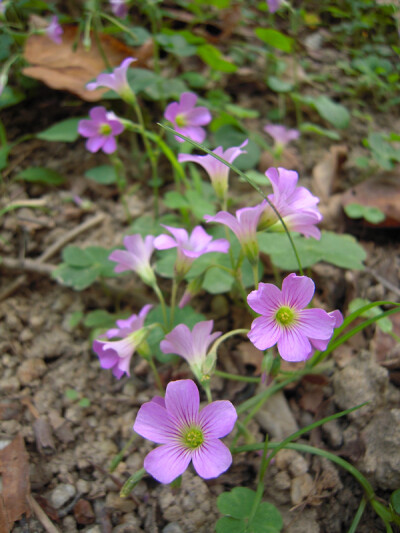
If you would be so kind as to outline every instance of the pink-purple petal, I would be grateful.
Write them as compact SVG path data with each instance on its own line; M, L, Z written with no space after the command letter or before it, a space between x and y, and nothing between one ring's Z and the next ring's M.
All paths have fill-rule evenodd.
M232 463L232 456L230 451L220 440L214 439L205 443L192 454L193 465L197 473L204 479L210 479L218 477L230 467Z
M304 276L298 276L293 273L287 276L283 281L282 286L282 304L295 309L301 309L307 306L312 299L315 291L315 285L311 278Z
M282 299L281 292L275 285L267 283L260 282L258 289L253 291L248 295L247 300L250 307L256 312L260 314L267 315L271 315L276 312L281 304Z
M166 484L170 483L184 472L190 463L191 458L191 454L187 449L180 445L174 444L164 444L151 451L144 459L144 467L147 472L160 482Z
M193 108L196 105L198 98L196 94L191 92L185 92L181 94L179 104L179 112L181 113L186 112Z
M167 385L165 399L166 407L169 413L178 419L180 424L186 424L190 426L193 422L197 421L200 400L199 396L199 392L195 383L191 380L180 380L171 382Z
M248 333L248 337L254 346L260 350L264 350L269 348L276 344L280 337L282 332L281 327L277 323L275 319L262 316L256 318L252 323L250 332Z
M153 400L142 405L139 410L133 427L134 431L143 437L159 444L165 444L177 437L177 431L173 420L171 420L165 407L165 401L163 401L164 407L160 401L163 398L157 397L152 399ZM159 400L155 398L161 398Z
M301 332L308 337L318 339L328 339L332 336L336 321L334 317L330 316L327 312L322 309L314 308L312 309L304 309L299 312L299 319L296 325Z
M210 111L205 107L198 107L190 110L185 113L187 122L194 126L202 126L206 125L211 121L212 117Z
M200 413L199 419L201 427L205 434L206 440L225 437L229 433L231 432L237 419L237 413L231 402L222 400L213 402L205 406Z
M312 348L310 342L307 337L300 332L295 326L290 328L282 328L282 332L277 344L279 353L284 360L291 362L297 362L306 360L312 355Z

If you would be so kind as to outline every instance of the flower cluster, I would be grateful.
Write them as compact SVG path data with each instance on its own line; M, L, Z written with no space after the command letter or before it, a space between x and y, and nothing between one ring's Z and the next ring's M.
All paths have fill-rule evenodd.
M115 249L109 256L117 273L133 271L154 291L160 302L159 322L144 325L152 305L145 305L139 313L122 320L93 342L93 349L98 356L102 368L110 369L117 379L130 374L131 359L135 351L147 360L154 371L159 388L164 389L152 358L155 351L160 358L170 354L182 357L206 393L209 403L201 411L199 390L194 382L188 379L169 382L164 398L157 396L140 407L133 428L136 433L160 445L151 451L144 460L144 469L161 483L170 483L184 472L191 462L197 473L205 479L217 477L228 469L233 460L230 451L221 441L234 427L238 415L230 401L211 401L210 378L216 372L217 351L220 344L233 334L245 333L257 349L267 350L275 346L283 359L295 362L309 359L315 351L326 349L336 327L344 321L340 312L308 307L314 295L315 285L309 277L291 274L284 278L281 289L270 283L258 283L259 249L256 235L260 231L283 231L285 226L290 230L318 239L321 235L317 226L322 217L317 206L319 199L304 187L298 186L298 176L295 171L282 168L271 168L265 171L273 190L261 203L251 207L242 207L233 214L225 210L203 217L207 223L219 223L230 229L239 241L241 251L233 251L227 239L211 237L200 224L189 231L184 228L161 224L166 233L143 236L139 234L128 235L123 238L124 249ZM246 299L245 286L242 282L240 269L244 256L251 263L256 288L247 297L247 305L260 316L254 319L249 330L235 330L224 335L219 331L213 332L214 320L201 320L194 324L179 323L174 313L181 284L187 283L179 307L186 305L192 296L201 290L207 268L197 276L188 274L197 258L213 252L229 255L232 270L222 264L212 265L228 271ZM229 165L245 152L248 139L239 145L226 148L219 146L210 155L178 154L178 162L196 162L206 171L222 208L227 210ZM179 101L170 103L166 108L164 118L172 123L177 132L197 142L203 142L206 134L204 128L212 119L208 108L196 106L198 98L193 92L183 92ZM115 136L129 126L129 121L122 121L103 107L95 107L89 112L90 120L80 120L79 132L88 139L86 145L91 152L102 150L109 155L116 150ZM104 87L112 90L136 109L137 103L127 79L127 70L135 59L129 56L112 73L103 73L86 86L89 91ZM166 306L165 297L157 282L156 273L163 270L152 265L153 252L176 249L170 307ZM265 129L274 138L276 146L281 147L298 136L298 131L271 125ZM114 10L125 7L124 2L112 2ZM157 334L149 336L158 327Z

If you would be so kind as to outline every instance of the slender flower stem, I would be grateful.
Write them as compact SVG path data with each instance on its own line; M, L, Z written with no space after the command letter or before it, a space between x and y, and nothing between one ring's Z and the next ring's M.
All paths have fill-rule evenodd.
M208 403L211 403L212 401L212 393L211 393L209 381L203 383L201 383L203 388L206 393Z
M252 265L253 276L254 282L254 286L257 291L258 288L258 279L259 275L258 268L258 259L257 262Z
M164 394L165 390L163 385L159 374L156 366L154 362L153 357L149 357L147 360L154 374L155 380L160 392Z
M171 290L170 311L170 326L172 329L174 322L174 317L176 304L176 300L177 292L180 281L176 276L173 279L172 290Z
M242 376L229 373L217 370L214 370L214 375L225 379L229 379L235 381L245 382L252 383L260 383L261 377Z
M154 199L154 215L157 220L159 215L158 208L158 204L159 190L158 183L159 181L157 173L157 157L148 139L148 137L145 133L145 124L142 113L135 94L131 91L129 98L125 98L125 101L130 104L133 108L135 112L138 122L141 128L141 132L143 140L144 145L150 162L152 173L152 180Z
M234 335L245 333L246 334L250 331L247 329L237 329L229 332L223 335L216 340L212 346L210 353L213 352L217 353L216 352L220 344L226 340L228 338Z
M125 454L129 449L137 437L137 433L133 433L133 434L126 444L122 449L112 460L110 464L109 471L111 473L115 470L123 458Z
M154 281L154 283L152 287L158 298L161 306L164 324L165 327L168 328L168 319L165 300L161 290L158 285L156 281Z

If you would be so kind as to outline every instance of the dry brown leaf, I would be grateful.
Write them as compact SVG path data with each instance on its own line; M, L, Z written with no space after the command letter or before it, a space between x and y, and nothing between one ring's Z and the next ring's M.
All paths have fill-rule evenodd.
M366 180L347 191L342 196L342 202L343 206L354 203L356 203L364 206L375 207L379 209L386 215L386 219L382 223L373 226L384 227L389 227L398 228L400 225L400 179L399 174L392 174Z
M236 347L240 354L241 354L241 358L244 365L250 365L255 367L254 375L261 375L263 356L263 352L254 347L254 345L249 342L240 342Z
M98 89L94 91L86 91L86 84L95 78L107 68L93 36L91 50L86 50L78 37L78 30L76 26L63 26L62 44L56 45L45 35L33 35L26 40L24 51L24 58L32 65L23 69L24 75L40 80L53 89L66 90L75 94L87 101L98 101L108 89ZM100 34L99 38L103 52L112 67L118 66L125 58L130 56L138 58L132 67L146 67L146 62L152 55L153 43L149 42L137 49L130 48L113 37Z
M0 533L8 533L11 529L15 521L20 519L23 514L30 515L30 508L27 499L30 490L28 457L22 436L19 433L10 444L0 451L0 472L2 480L2 488L0 494Z
M323 202L326 202L330 196L333 190L335 181L339 179L339 173L343 165L347 158L348 152L347 147L342 145L332 146L329 151L317 165L313 169L312 173L313 179L313 189Z

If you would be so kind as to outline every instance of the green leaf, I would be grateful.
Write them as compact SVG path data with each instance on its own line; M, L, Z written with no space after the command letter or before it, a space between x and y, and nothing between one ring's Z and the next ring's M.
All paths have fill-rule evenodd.
M190 206L187 199L184 194L180 193L176 191L168 191L164 196L163 201L166 206L171 209L177 209L186 208L190 207Z
M400 514L400 489L396 489L391 495L390 498L391 504L393 507L394 511L398 514Z
M279 533L283 526L283 521L280 513L276 507L272 504L268 502L261 502L258 507L254 517L249 526L249 533Z
M164 250L159 254L161 259L158 259L155 265L155 270L157 274L163 277L170 279L174 278L174 266L176 258L176 249L169 250Z
M100 184L107 185L114 184L117 180L117 176L114 167L110 165L100 165L102 166L95 167L86 171L84 175L88 178L93 180Z
M73 401L77 399L79 397L78 392L74 389L69 388L69 389L66 390L65 393L66 398Z
M293 39L274 29L268 29L259 27L255 29L255 33L259 39L260 39L265 43L286 53L291 53L293 47L294 41Z
M76 311L72 313L71 314L68 318L68 327L72 330L78 326L81 321L83 317L83 312L81 311Z
M0 170L2 170L6 168L8 163L8 157L10 152L12 148L12 145L8 144L6 144L0 147Z
M206 86L207 82L207 81L206 77L201 74L197 72L185 72L179 77L182 79L186 82L187 82L189 86L197 89L198 88L202 88Z
M43 131L37 134L36 137L42 140L53 142L73 142L77 140L79 136L78 129L78 125L81 119L82 118L70 118L55 124Z
M17 174L16 179L19 180L36 183L40 183L48 185L53 185L57 186L62 184L65 182L65 178L55 170L49 169L42 167L30 167Z
M216 533L246 533L246 529L247 525L245 520L239 520L229 517L224 517L220 518L216 523L215 528Z
M306 239L306 238L296 234L292 236L295 245L303 268L307 268L320 261L324 261L343 268L362 270L364 267L362 263L366 258L366 254L363 248L358 243L354 237L344 234L340 235L332 232L322 231L320 241L313 238ZM271 259L275 266L284 270L295 271L299 268L293 251L287 236L283 234L271 233L263 233L258 235L258 240L261 251L271 256Z
M357 298L350 302L348 310L350 314L366 305L372 303L369 299ZM380 318L382 319L377 320L376 325L385 333L390 333L393 329L393 323L388 316ZM372 318L379 315L384 311L380 306L374 306L360 315L367 318Z
M2 62L6 60L10 57L11 53L11 47L13 43L13 40L10 35L5 34L7 33L4 33L0 34L0 61L3 61Z
M378 224L383 221L386 217L384 213L380 209L376 207L365 206L355 203L345 205L344 210L348 217L356 219L363 218L369 222L373 224Z
M202 221L205 214L213 215L217 212L214 203L205 198L203 194L193 190L188 190L186 193L187 200L192 211L196 218Z
M238 519L249 518L256 495L256 493L252 490L245 487L236 487L230 492L225 492L219 495L217 499L217 506L220 512L225 515Z
M6 86L0 96L0 109L1 109L13 106L19 103L25 99L25 94L20 91L21 90L11 88L10 86Z
M319 135L327 137L333 140L340 140L340 136L337 132L329 130L326 129L314 124L310 123L302 123L300 126L300 131L303 133L315 133Z
M220 294L225 293L230 291L232 287L234 282L234 278L227 272L215 267L211 268L206 272L202 286L205 290L211 294Z
M215 70L226 73L231 73L237 71L237 66L231 62L224 59L219 49L210 44L205 44L197 47L197 55L207 64Z
M323 118L329 122L335 127L339 129L344 129L348 127L350 120L350 115L347 109L343 106L335 102L328 97L324 95L319 95L313 102L314 106L322 118Z
M85 398L80 399L78 403L79 406L83 408L86 408L90 406L91 402L89 398L83 397Z
M98 309L87 314L84 320L84 325L88 328L104 328L104 329L108 328L115 327L116 316L104 310Z
M77 290L83 290L89 287L97 280L98 276L98 271L95 267L91 267L87 269L78 269L70 266L62 262L52 273L52 277L60 283L71 287Z
M185 57L193 55L196 53L197 47L193 45L188 43L186 39L180 34L158 34L155 38L158 43L168 52L181 57Z
M293 88L293 84L289 82L281 80L278 78L274 76L269 76L267 80L267 84L270 89L276 92L281 93L290 92Z
M92 260L85 250L77 246L70 245L62 250L62 257L64 262L71 266L76 267L88 267L92 265Z
M238 146L244 142L248 138L248 134L231 125L224 125L215 132L215 142L217 146L221 145L225 149L234 146ZM254 168L258 164L261 154L259 146L253 141L249 140L248 144L244 148L247 153L239 156L234 163L240 170L245 171Z
M231 113L241 119L250 118L250 119L257 118L258 118L260 114L259 111L242 107L235 104L230 104L230 103L226 105L226 112Z

